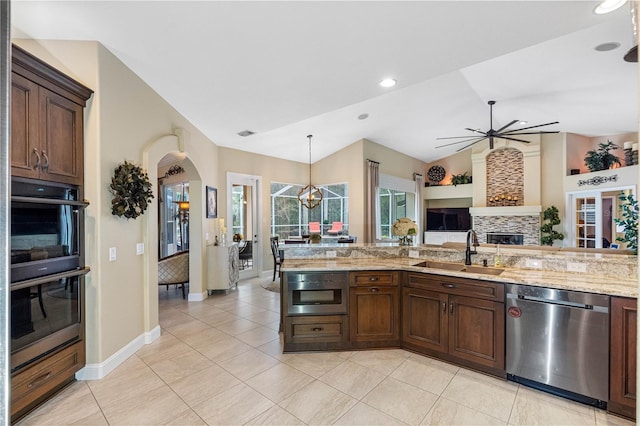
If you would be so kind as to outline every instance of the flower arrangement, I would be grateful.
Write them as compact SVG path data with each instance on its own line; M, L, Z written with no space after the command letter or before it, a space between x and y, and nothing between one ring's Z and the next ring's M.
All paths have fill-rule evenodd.
M239 242L243 240L244 238L242 234L240 233L235 233L233 236L233 241L235 242Z
M406 217L399 219L392 225L391 230L391 234L399 237L400 245L408 245L412 244L412 236L417 234L418 230L418 226L412 219Z

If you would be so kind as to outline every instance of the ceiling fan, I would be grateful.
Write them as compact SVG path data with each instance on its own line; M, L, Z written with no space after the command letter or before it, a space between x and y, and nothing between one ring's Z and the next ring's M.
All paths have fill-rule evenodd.
M449 137L435 138L438 140L463 139L459 141L453 142L447 144L436 146L436 148L445 147L461 143L472 142L467 145L457 150L459 152L473 145L486 139L489 139L489 148L494 149L494 138L498 138L526 143L530 143L530 141L512 137L514 136L525 135L542 134L559 133L559 131L540 131L522 132L526 130L560 123L558 121L526 127L518 129L506 130L520 120L514 120L497 130L493 130L493 119L492 112L493 106L497 101L491 100L487 103L490 107L490 128L487 132L475 129L467 128L464 129L479 134L475 136L468 135L466 136Z

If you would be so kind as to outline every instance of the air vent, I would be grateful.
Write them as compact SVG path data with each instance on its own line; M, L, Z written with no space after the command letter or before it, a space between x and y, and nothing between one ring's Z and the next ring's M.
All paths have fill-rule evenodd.
M254 132L249 130L246 130L236 133L240 136L245 137L250 136L256 133Z

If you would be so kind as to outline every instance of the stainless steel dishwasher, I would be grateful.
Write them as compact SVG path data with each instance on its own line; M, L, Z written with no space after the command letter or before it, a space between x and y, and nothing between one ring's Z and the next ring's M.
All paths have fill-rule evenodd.
M605 295L558 290L548 288L510 284L506 286L507 295L506 306L506 369L507 379L604 409L608 398L609 368L609 297Z

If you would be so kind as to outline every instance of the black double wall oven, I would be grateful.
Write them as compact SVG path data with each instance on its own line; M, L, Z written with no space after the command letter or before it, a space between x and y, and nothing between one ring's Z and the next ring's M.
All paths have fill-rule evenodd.
M83 219L86 203L79 199L80 194L77 186L13 177L11 184L11 299L10 303L11 367L12 373L62 346L81 339L83 315L82 296L84 277L89 270L80 266L85 263L81 257L83 240Z

